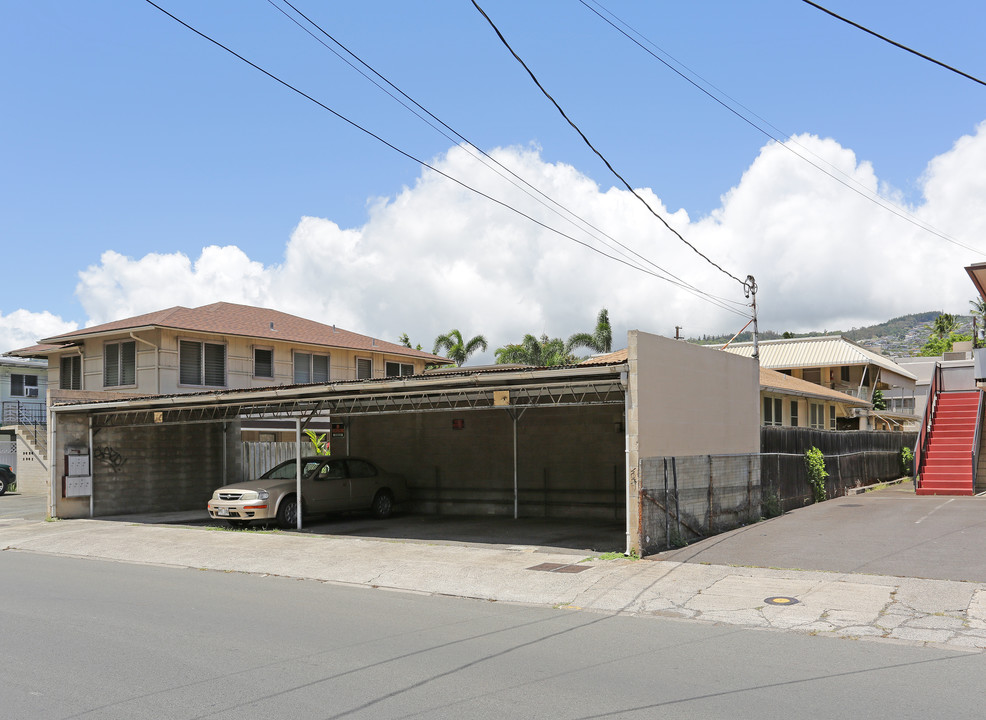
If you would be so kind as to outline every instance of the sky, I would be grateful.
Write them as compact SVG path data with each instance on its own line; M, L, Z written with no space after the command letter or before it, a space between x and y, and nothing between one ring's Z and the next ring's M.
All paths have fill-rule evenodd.
M742 281L754 275L760 329L802 332L853 328L918 311L968 312L975 291L963 268L986 259L986 87L893 47L796 0L649 2L614 0L477 0L539 81L638 196L632 195L538 89L470 1L325 3L291 0L299 11L443 122L424 123L330 51L344 52L279 0L160 0L159 6L325 106L314 103L188 29L145 1L0 0L0 250L0 353L65 331L178 305L192 307L222 300L274 308L390 341L404 333L427 350L449 329L487 337L489 350L471 362L492 362L494 349L530 334L563 337L593 329L599 309L608 309L618 348L630 329L688 337L737 332L751 313ZM974 76L986 79L986 5L972 0L828 2L825 7Z

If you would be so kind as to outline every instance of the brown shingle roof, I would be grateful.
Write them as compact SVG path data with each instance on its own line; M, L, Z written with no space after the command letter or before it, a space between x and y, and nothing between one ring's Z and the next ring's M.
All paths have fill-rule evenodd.
M62 344L80 340L92 335L150 327L159 327L185 331L232 335L329 347L372 351L421 358L436 362L448 362L445 358L303 318L274 310L225 302L218 302L197 308L175 307L66 333L41 340L45 344Z
M760 384L761 390L773 391L782 394L791 394L829 400L857 407L871 407L871 403L835 390L776 371L768 368L760 367Z

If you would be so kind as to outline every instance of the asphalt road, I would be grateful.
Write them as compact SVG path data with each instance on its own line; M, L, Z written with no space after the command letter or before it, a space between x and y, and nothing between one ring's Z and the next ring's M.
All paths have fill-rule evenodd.
M0 714L5 718L523 718L858 718L980 717L986 655L900 645L825 638L664 619L602 614L363 589L276 577L168 568L7 551L0 553L3 596L0 608Z
M834 499L701 541L687 547L650 556L654 559L699 563L857 573L986 583L986 497L916 496L910 483L868 493Z

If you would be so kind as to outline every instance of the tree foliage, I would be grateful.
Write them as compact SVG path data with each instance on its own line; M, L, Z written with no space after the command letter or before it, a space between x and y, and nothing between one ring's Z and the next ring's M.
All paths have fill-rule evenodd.
M408 335L406 332L401 334L399 338L399 343L403 346L410 349L415 349L421 351L423 346L419 343L413 348Z
M549 338L545 333L539 338L527 333L519 344L509 344L495 350L496 364L522 364L540 367L575 364L580 360L567 350L565 342L559 338Z
M942 313L934 319L932 326L932 332L938 338L943 339L947 337L957 329L958 325L958 321L955 315L947 313Z
M565 349L566 353L571 353L578 348L585 348L599 354L609 353L612 349L612 332L607 309L603 308L599 311L595 328L593 333L575 333L568 339Z
M457 329L452 329L448 333L438 336L435 341L433 354L440 354L447 357L460 367L478 350L485 352L488 346L487 341L483 335L477 335L466 342L461 332Z
M971 334L959 334L951 331L946 337L939 337L932 335L920 350L919 356L932 357L940 356L947 352L952 351L955 342L966 341L972 340Z

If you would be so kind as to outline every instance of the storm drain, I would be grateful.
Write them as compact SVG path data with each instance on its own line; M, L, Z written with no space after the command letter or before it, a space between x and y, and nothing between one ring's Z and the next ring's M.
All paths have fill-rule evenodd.
M566 573L578 573L589 569L594 566L580 564L576 565L572 564L544 563L528 568L528 570L549 572Z

